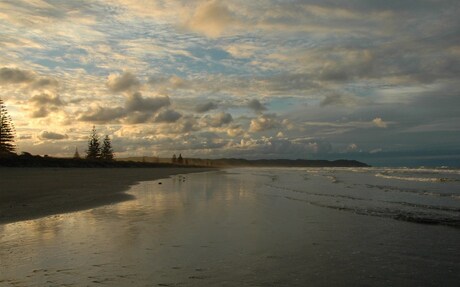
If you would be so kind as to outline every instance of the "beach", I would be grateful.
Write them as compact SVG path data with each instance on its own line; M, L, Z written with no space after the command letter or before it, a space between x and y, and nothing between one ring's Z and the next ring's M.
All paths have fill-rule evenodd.
M198 168L0 168L0 224L42 217L49 215L93 208L101 205L114 203L132 199L133 197L124 192L131 186L141 181L154 180L168 177L172 175L206 171L210 169Z
M460 210L457 187L458 171L377 169L298 168L240 168L187 174L177 174L161 180L143 181L130 187L126 192L128 200L78 211L0 225L0 285L11 286L300 286L456 286L460 279L460 230L456 224Z

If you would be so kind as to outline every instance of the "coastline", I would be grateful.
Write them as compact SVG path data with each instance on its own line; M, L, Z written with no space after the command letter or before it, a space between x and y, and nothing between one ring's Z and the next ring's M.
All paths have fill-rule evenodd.
M100 206L124 201L132 199L131 195L125 193L130 187L138 182L156 180L179 174L211 171L216 169L203 168L90 168L6 168L0 167L0 224L5 224L59 214L94 208Z

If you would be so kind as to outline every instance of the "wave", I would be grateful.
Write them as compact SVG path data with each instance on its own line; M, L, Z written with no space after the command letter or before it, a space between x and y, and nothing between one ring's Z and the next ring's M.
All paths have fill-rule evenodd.
M296 198L288 196L283 197L290 200L305 202L314 206L349 212L360 215L380 217L385 218L391 218L395 220L424 224L435 225L443 225L456 228L460 228L460 219L457 215L450 216L446 214L433 214L414 212L397 209L381 208L369 208L355 207L340 205L333 205L320 202Z
M429 177L418 177L400 176L390 175L382 173L378 173L374 175L377 177L392 179L403 180L408 181L427 182L448 182L457 181L454 179L445 178Z

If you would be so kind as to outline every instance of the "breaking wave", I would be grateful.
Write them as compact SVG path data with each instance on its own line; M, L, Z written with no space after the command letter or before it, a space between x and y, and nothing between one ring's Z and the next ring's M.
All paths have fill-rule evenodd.
M428 182L443 182L456 181L456 180L443 177L444 178L430 177L418 177L402 176L390 175L383 173L376 173L375 176L378 177L390 179L402 180L409 181Z

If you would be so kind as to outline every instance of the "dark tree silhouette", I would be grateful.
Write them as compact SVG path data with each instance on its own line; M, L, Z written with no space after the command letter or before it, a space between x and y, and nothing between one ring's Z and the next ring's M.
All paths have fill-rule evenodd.
M172 159L172 163L176 163L177 161L176 154L173 154Z
M104 139L103 144L101 151L101 159L104 160L108 161L112 161L114 157L111 141L108 135L106 135Z
M15 129L10 116L9 116L6 108L2 100L0 98L0 154L7 153L14 153L16 148L14 140Z
M93 126L93 127L88 144L88 150L86 151L87 155L86 154L86 159L94 160L99 159L101 154L101 150L99 138L96 131L95 126Z
M80 159L81 158L79 152L78 153L78 148L76 148L75 151L73 158L76 159Z
M184 161L182 156L180 153L179 156L177 160L177 161L179 164L183 164L183 160Z

